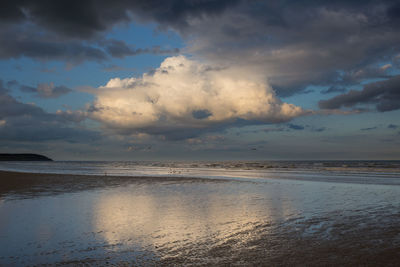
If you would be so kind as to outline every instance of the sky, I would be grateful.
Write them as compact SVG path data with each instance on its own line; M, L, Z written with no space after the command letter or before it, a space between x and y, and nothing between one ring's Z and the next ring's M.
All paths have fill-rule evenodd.
M57 160L229 160L400 159L400 1L291 0L262 1L258 0L128 0L101 1L88 0L72 1L6 0L0 2L0 153L41 153Z

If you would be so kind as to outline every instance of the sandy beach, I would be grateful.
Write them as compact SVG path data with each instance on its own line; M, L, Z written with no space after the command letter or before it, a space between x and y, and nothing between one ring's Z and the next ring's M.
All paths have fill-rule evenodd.
M400 187L391 185L357 184L268 179L250 180L185 178L181 177L135 177L66 175L5 172L0 173L0 265L31 266L46 264L72 266L83 264L102 266L157 266L161 265L246 266L396 266L400 263Z

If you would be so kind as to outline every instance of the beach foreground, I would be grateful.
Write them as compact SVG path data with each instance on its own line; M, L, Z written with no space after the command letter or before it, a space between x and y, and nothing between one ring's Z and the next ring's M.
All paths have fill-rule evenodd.
M394 185L343 183L281 179L209 179L177 177L164 177L94 176L0 172L0 265L14 265L18 266L51 264L73 266L77 264L104 265L254 265L319 266L324 265L399 266L400 257L400 186Z

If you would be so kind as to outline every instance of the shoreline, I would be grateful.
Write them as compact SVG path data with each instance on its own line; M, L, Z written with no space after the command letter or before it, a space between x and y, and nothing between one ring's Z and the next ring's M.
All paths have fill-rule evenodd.
M104 174L97 173L85 173L81 174L77 173L43 172L36 172L21 170L0 170L0 196L1 194L1 187L8 187L2 180L5 175L18 177L15 179L21 179L22 176L31 177L26 182L31 182L36 179L43 181L50 177L47 182L50 183L64 182L70 183L80 183L85 187L92 188L94 184L99 184L93 187L103 187L116 185L126 183L138 182L142 181L149 182L164 182L173 181L177 182L192 181L200 182L213 181L259 182L264 180L273 181L281 181L285 180L307 182L317 182L355 184L370 185L385 185L400 186L400 170L389 172L366 171L362 172L356 171L350 169L332 170L295 169L287 170L262 170L254 169L250 170L232 169L210 169L200 169L171 167L169 172L151 173L143 175L143 173L129 173L121 174L104 172ZM92 186L87 184L92 182Z

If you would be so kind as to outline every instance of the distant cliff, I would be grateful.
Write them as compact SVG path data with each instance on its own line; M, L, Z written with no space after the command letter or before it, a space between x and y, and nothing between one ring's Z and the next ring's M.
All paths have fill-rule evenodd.
M53 160L45 156L36 154L1 154L0 152L0 161L51 161Z

